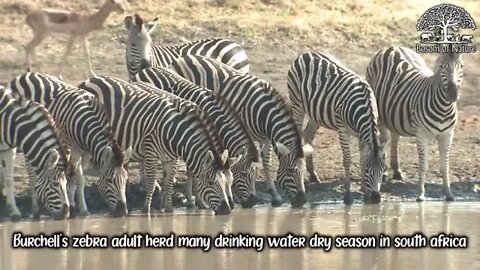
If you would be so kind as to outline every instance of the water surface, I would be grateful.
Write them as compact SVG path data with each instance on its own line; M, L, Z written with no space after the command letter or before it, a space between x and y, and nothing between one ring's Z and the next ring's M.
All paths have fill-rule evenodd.
M138 215L122 219L117 219L101 216L61 221L26 221L14 223L8 222L0 223L0 269L11 270L38 269L113 269L117 270L136 269L225 269L233 270L258 269L266 270L299 269L431 269L439 270L479 269L480 265L479 237L480 203L476 202L426 202L421 204L413 203L383 203L379 205L345 207L339 204L311 206L305 209L275 208L235 209L230 216L214 216L207 212L191 212L176 210L175 215L161 215L149 217ZM198 249L177 248L171 249L145 248L137 249L75 249L71 248L51 249L11 249L11 234L18 231L28 234L63 232L67 235L82 235L86 233L106 235L120 235L124 233L148 233L152 235L184 234L216 236L220 233L241 233L253 235L284 235L288 233L309 236L315 233L334 236L343 235L408 235L420 232L427 236L443 232L448 234L467 235L469 239L467 249L434 249L428 248L412 249L380 248L364 249L340 249L333 247L330 252L325 252L321 249L304 248L300 249L273 249L265 248L261 253L252 249L220 249L212 248L208 253Z

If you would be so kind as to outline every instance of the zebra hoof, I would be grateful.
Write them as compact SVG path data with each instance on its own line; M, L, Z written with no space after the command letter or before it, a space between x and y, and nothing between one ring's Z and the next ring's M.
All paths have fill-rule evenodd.
M314 173L311 173L309 179L310 183L320 183L320 180L316 172L312 172Z
M345 205L352 205L353 203L353 198L351 194L351 192L348 192L344 194L343 201Z
M84 211L80 211L79 216L81 217L85 217L90 216L90 214L88 210L82 210Z
M234 209L235 202L234 202L233 198L229 196L228 199L229 204L231 209Z
M452 202L456 200L455 199L453 195L447 195L445 200L448 202Z
M143 207L141 212L145 214L150 214L150 208L148 207Z
M39 220L40 218L40 214L41 213L37 212L33 214L33 219L35 220Z
M273 199L271 202L272 207L280 207L283 203L282 201L277 199Z
M21 219L21 215L19 214L14 214L10 215L10 220L13 221L19 221Z
M401 171L395 171L393 174L392 179L397 180L404 180L404 179L403 175Z
M423 195L418 197L417 197L416 201L418 202L422 202L425 201L425 197Z
M75 206L70 206L69 209L70 214L69 212L69 214L70 218L74 218L78 216L78 212Z

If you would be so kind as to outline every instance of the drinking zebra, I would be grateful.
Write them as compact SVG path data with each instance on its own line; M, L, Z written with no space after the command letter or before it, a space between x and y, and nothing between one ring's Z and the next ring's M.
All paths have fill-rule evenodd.
M65 83L52 76L40 73L30 72L19 76L9 82L9 87L14 91L27 98L44 105L54 117L56 123L66 138L72 150L72 159L75 163L75 181L69 185L69 200L73 210L75 206L75 192L79 201L79 212L81 216L89 215L84 195L85 179L82 168L82 160L88 160L92 157L94 166L100 171L100 177L97 186L100 193L107 202L114 216L123 216L128 214L125 192L128 174L123 165L128 162L132 149L123 152L113 138L106 114L94 96L71 85Z
M422 201L426 198L424 185L428 169L428 143L434 139L438 140L440 159L440 165L443 181L443 190L447 201L454 201L454 196L451 190L449 180L449 153L458 116L457 107L457 101L459 97L462 80L463 61L460 54L452 53L441 53L436 61L434 71L430 70L419 55L410 49L398 47L391 47L378 52L372 59L367 68L367 80L372 87L376 96L379 114L380 130L380 139L386 142L390 130L391 142L391 166L393 170L393 178L399 180L403 179L398 157L398 144L400 136L416 137L416 141L419 158L419 193L417 201Z
M36 219L40 216L37 197L43 202L47 210L54 219L62 219L68 217L69 202L67 197L66 182L66 176L72 172L73 166L69 160L69 154L57 131L51 116L43 106L23 98L0 86L0 168L0 189L5 188L7 205L10 210L10 219L15 220L21 219L21 214L15 202L14 185L14 165L16 148L23 153L25 158L30 180L30 193L32 200L32 211Z
M101 101L112 123L115 138L123 147L132 146L132 161L142 162L145 168L146 186L146 196L143 211L149 214L152 197L155 187L156 164L161 160L164 170L164 176L163 187L166 191L164 208L166 212L173 212L171 195L173 194L173 180L177 170L178 157L185 161L188 171L198 178L198 192L202 200L206 201L217 214L230 214L230 208L226 193L227 180L224 171L229 170L228 150L224 150L219 137L214 130L209 130L207 124L200 118L199 113L194 107L189 106L177 99L165 99L138 89L130 83L113 77L101 76L91 78L81 83L79 87L95 94Z
M133 79L134 75L142 69L149 67L168 67L174 59L182 56L194 54L211 57L243 73L249 73L249 61L246 53L240 45L230 40L222 38L214 38L204 39L172 46L163 46L152 44L152 40L150 35L156 27L158 22L158 18L153 19L150 23L145 23L137 13L132 16L126 16L124 20L124 25L128 32L128 37L126 43L126 61L129 78Z
M235 194L240 200L243 207L253 207L257 200L255 196L255 176L251 174L255 172L254 163L259 162L259 154L253 139L246 129L245 125L238 114L224 98L207 89L198 86L180 76L171 70L166 68L148 68L142 70L134 76L133 81L139 81L151 83L154 89L162 89L195 103L212 118L223 142L231 155L242 157L236 164L232 165L232 172L234 176L233 186L232 187Z
M317 130L322 127L338 131L343 157L343 164L345 172L345 184L344 203L350 205L353 201L350 190L351 159L350 150L350 137L355 135L359 140L359 147L361 155L362 178L364 184L365 202L379 203L381 199L380 190L383 173L385 169L384 160L384 146L379 143L378 134L376 101L371 87L356 74L347 68L331 55L317 52L302 53L293 63L288 73L288 86L293 116L299 129L302 130L305 113L310 117L304 132L305 143L312 144ZM313 159L310 155L306 160L307 168L311 179L318 181L318 177L314 169Z
M170 67L181 76L201 86L212 90L226 99L239 113L249 132L261 145L262 164L269 191L273 198L272 205L277 206L281 204L281 199L270 176L270 158L272 146L279 159L279 168L277 174L278 180L294 207L300 207L306 203L305 189L303 179L305 168L304 156L312 153L311 145L302 145L302 139L299 131L284 100L270 84L263 80L247 74L243 74L228 66L208 57L189 55L175 59Z

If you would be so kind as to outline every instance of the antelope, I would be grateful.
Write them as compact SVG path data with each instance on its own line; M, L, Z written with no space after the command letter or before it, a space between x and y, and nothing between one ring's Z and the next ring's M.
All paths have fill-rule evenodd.
M26 17L26 24L33 30L34 36L32 40L28 42L25 48L27 67L27 71L31 71L32 60L35 58L35 48L41 44L44 39L50 36L57 35L67 36L68 38L65 52L59 64L59 69L60 77L67 57L70 53L75 40L79 39L83 40L83 46L89 68L90 76L96 76L91 66L88 36L92 31L103 29L107 17L113 12L121 13L125 12L125 6L122 4L123 0L106 0L100 9L96 12L92 14L84 14L74 11L51 9L40 9L29 12Z

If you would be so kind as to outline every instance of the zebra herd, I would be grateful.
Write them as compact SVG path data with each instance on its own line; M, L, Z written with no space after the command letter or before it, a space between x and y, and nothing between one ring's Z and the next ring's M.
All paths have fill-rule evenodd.
M445 200L454 200L449 183L448 156L458 115L456 105L462 80L463 61L460 54L441 53L432 72L418 54L406 48L391 47L378 52L367 66L366 81L330 54L311 52L302 54L293 61L287 76L290 106L274 87L266 81L251 74L247 54L240 45L228 39L212 38L171 46L154 45L150 36L158 21L145 22L139 15L125 17L124 24L128 32L126 58L129 81L110 76L94 76L74 86L50 75L30 71L15 78L0 90L0 117L1 121L0 154L1 183L5 189L11 219L17 219L21 216L15 202L13 184L13 165L16 149L24 153L29 175L34 216L39 217L38 198L55 219L89 214L84 194L85 182L83 167L91 166L99 171L98 189L114 216L126 216L128 212L125 192L128 180L128 162L140 162L141 179L146 191L143 212L149 213L155 188L161 189L164 195L164 211L172 212L173 185L180 159L186 164L188 178L186 192L189 207L194 207L193 197L198 207L210 207L216 214L225 215L230 213L236 199L244 207L253 207L257 201L255 186L257 163L261 162L273 206L281 206L282 200L273 181L271 155L275 154L279 161L276 178L293 207L302 207L306 202L304 179L308 173L311 181L319 181L314 167L311 144L319 127L337 131L342 149L345 180L344 204L353 204L350 188L351 165L350 140L353 135L359 142L362 185L365 203L380 203L381 182L386 178L386 145L390 132L391 164L394 179L403 179L397 152L399 136L416 136L420 164L418 201L425 200L424 184L427 172L428 142L438 139ZM163 168L163 184L157 184L157 165L160 161ZM309 120L303 131L303 122L306 114Z

